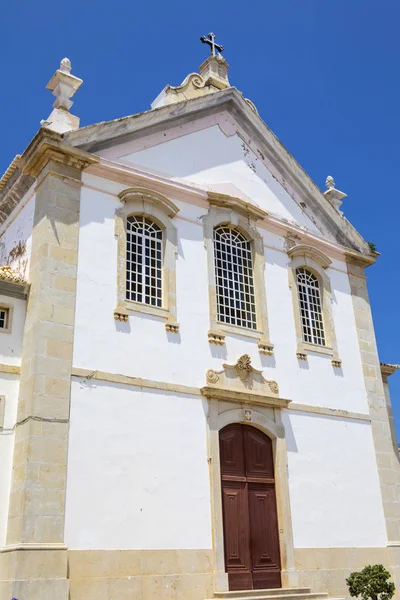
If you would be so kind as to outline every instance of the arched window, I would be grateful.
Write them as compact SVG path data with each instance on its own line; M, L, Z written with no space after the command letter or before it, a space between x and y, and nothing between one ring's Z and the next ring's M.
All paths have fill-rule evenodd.
M126 300L143 303L155 307L162 307L162 295L163 231L155 222L144 216L129 216L127 220L126 239Z
M304 342L325 346L325 337L323 319L323 314L322 299L319 281L317 277L310 271L302 267L296 269L296 276L298 291L302 333Z
M114 318L118 321L128 321L130 313L140 313L156 316L158 320L165 319L165 329L171 333L178 333L176 298L176 280L177 234L173 219L179 210L172 201L157 192L144 188L128 188L119 193L119 198L122 205L115 211L115 233L117 240L117 305L114 311Z
M253 276L253 267L251 243L240 231L226 226L219 226L214 229L214 254L216 283L217 321L250 329L257 329L255 296Z

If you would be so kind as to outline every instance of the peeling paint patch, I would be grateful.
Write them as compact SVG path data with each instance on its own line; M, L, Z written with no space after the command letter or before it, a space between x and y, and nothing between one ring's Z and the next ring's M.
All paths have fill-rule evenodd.
M286 252L296 245L296 244L301 243L302 239L300 236L292 232L287 232L287 233L284 239L284 248Z
M265 160L265 157L263 153L258 149L257 148L257 152L261 159L264 160Z
M20 240L12 249L9 253L9 261L7 264L20 258L26 253L26 243Z
M249 155L250 151L250 150L246 145L243 141L243 143L241 145L243 149L244 156L247 157Z

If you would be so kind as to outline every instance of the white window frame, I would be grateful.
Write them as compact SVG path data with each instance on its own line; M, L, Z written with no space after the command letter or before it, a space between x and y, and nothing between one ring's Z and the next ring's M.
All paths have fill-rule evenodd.
M289 285L292 295L293 306L296 337L296 355L299 360L307 360L307 354L310 352L323 355L329 355L333 366L338 368L341 367L341 360L338 355L336 336L335 332L332 308L332 295L330 281L329 277L326 271L332 263L328 256L318 249L306 244L298 244L289 249L287 253L291 260L288 265L289 271ZM322 308L322 318L324 329L325 341L325 345L318 344L307 342L304 339L301 321L301 313L296 272L298 268L303 268L309 271L317 278L319 285Z
M4 304L2 301L0 304L0 310L2 310L6 311L7 315L7 320L6 327L4 328L0 328L0 333L6 334L10 334L12 330L13 309L13 305Z
M139 302L159 308L163 306L164 279L163 274L164 250L164 242L165 232L163 227L156 221L145 215L132 214L127 216L126 222L127 226L126 271L126 299L130 301ZM150 285L145 285L147 277ZM136 254L136 262L132 259ZM142 233L137 232L142 229ZM138 260L141 255L141 261Z
M177 232L172 220L179 210L172 201L158 193L148 189L140 188L129 188L119 193L119 198L123 204L122 208L117 209L115 215L115 234L117 238L118 251L117 282L117 306L114 312L114 319L121 321L127 321L131 312L135 312L154 315L165 319L165 327L168 332L179 333L179 325L177 321L176 306L176 268L177 246ZM127 246L127 217L134 216L143 216L155 222L163 231L163 251L162 306L158 307L141 302L137 302L127 299L126 294Z
M257 329L255 293L254 286L254 272L252 242L240 229L221 224L213 228L214 253L216 284L217 320L222 323L229 325L233 325L252 330ZM232 259L236 250L236 256L240 256L240 268L238 264L235 273L234 260L223 260L224 248L226 256L231 248ZM233 316L226 313L232 310L231 304L232 296L234 296ZM238 292L244 296L242 300L237 298ZM238 303L243 303L245 308L239 308ZM218 294L218 288L222 289L222 294ZM221 278L216 274L221 271ZM230 324L230 320L236 321ZM221 231L222 235L218 236Z
M257 221L266 217L267 212L240 199L221 194L209 192L208 196L210 207L208 213L203 218L205 246L207 253L209 288L210 328L208 334L208 339L210 343L221 345L225 344L227 333L243 336L257 340L259 353L273 355L273 345L270 340L267 313L266 293L264 272L265 268L265 260L263 240L256 227ZM256 311L256 319L257 325L256 329L246 328L218 321L217 316L217 304L214 249L214 229L220 225L231 227L241 231L251 244L253 263L253 275Z
M297 288L298 292L303 340L307 343L312 343L322 347L326 347L325 325L323 315L323 299L319 277L309 268L305 267L297 267L295 271ZM311 279L312 283L306 279Z

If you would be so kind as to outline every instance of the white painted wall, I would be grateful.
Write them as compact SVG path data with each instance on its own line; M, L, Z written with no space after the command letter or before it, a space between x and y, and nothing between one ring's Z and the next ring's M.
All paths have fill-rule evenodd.
M27 280L29 280L29 264L31 251L32 233L35 204L35 197L30 189L21 201L21 202L2 226L0 230L0 266L8 265L19 274Z
M237 133L227 136L216 123L207 128L184 135L180 126L181 136L138 151L129 152L129 144L124 144L120 153L116 147L111 151L101 151L100 155L111 156L115 160L136 166L140 166L167 175L171 178L208 186L215 191L237 195L237 191L265 210L297 223L312 231L319 232L318 228L305 214L286 190L271 173L260 158L250 148Z
M175 395L152 391L144 391L121 385L109 385L96 381L73 381L71 396L71 423L69 445L65 542L70 549L172 549L211 548L211 540L209 473L207 459L205 405L201 398Z
M271 340L276 347L273 358L260 355L255 341L243 336L227 334L225 347L208 344L209 314L207 261L201 219L207 209L171 198L181 209L174 221L178 235L177 280L177 304L179 335L166 332L162 318L132 313L127 323L116 322L112 315L117 303L117 244L114 232L115 210L121 206L117 196L126 186L84 173L82 190L74 353L73 366L199 387L204 386L206 369L220 369L224 363L234 364L239 356L248 352L255 367L263 370L266 378L278 381L281 396L298 403L366 413L368 409L346 264L335 259L327 272L333 292L333 311L339 354L344 366L341 370L333 369L329 357L310 353L306 363L297 360L292 298L288 278L288 259L282 235L259 229L265 242L267 303ZM206 460L205 410L201 400L91 382L74 382L72 386L71 429L68 470L66 542L70 548L204 548L211 545L209 482ZM370 427L362 422L286 413L284 418L289 437L289 469L295 543L296 547L380 546L386 544L386 533ZM217 126L128 154L127 143L123 150L109 149L106 155L114 160L123 154L123 162L162 171L172 176L223 191L225 186L239 190L241 195L313 231L317 230L260 162L253 164L235 133L225 136Z
M12 312L11 333L5 333L0 330L0 363L4 363L8 365L21 365L23 333L25 321L26 305L26 301L0 294L0 305L5 305L12 308Z
M5 545L6 539L8 512L11 483L12 464L14 444L14 432L13 428L16 422L19 384L19 376L1 373L0 380L0 395L5 397L5 405L4 428L0 430L0 547Z
M177 286L177 305L180 330L179 335L166 333L163 319L132 313L128 323L116 322L112 315L117 303L117 244L114 234L114 212L120 205L117 195L123 185L107 182L107 188L114 193L103 193L87 187L82 188L74 358L74 366L202 387L205 383L205 371L210 368L220 369L224 362L235 363L240 354L249 353L256 367L264 369L265 376L278 381L282 396L299 403L310 404L361 412L368 411L348 278L344 262L335 261L327 273L331 280L333 291L333 309L339 352L343 362L343 370L333 370L329 356L310 355L306 364L296 360L296 342L291 292L289 288L287 266L289 259L283 248L283 238L274 233L262 231L266 246L266 290L271 340L275 345L274 357L264 357L259 354L256 342L246 337L228 335L224 348L208 344L209 314L207 263L200 217L205 213L205 209L174 200L183 209L174 222L178 230ZM96 187L103 186L101 178L84 175L84 182ZM181 213L192 222L179 218Z
M387 545L386 532L370 424L364 422L283 411L283 418L287 440L290 496L294 541L295 547L303 548L324 547L381 547Z
M332 306L339 356L342 360L342 369L332 369L331 357L309 352L307 361L298 361L296 357L296 340L292 297L288 283L288 270L289 258L287 254L266 247L265 251L266 263L266 289L271 341L275 344L274 353L274 361L264 360L264 364L275 364L274 368L269 370L268 376L278 381L281 395L295 402L363 413L368 413L368 405L363 375L348 276L345 264L334 260L331 267L325 271L331 282L333 301ZM268 243L273 235L269 234Z

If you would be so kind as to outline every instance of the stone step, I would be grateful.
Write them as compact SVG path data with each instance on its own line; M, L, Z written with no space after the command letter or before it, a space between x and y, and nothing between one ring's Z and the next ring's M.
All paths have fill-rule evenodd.
M214 595L215 598L224 598L228 599L235 598L251 598L258 595L270 596L283 597L300 594L309 594L311 591L311 589L307 587L300 587L296 588L279 588L255 590L256 589L235 591L215 592Z
M275 590L267 589L265 590L245 590L233 592L215 592L214 599L216 598L230 600L246 600L244 599L253 600L328 600L328 595L325 593L315 593L300 591L302 592L296 593L293 589L287 590L290 593L282 593L282 590Z

